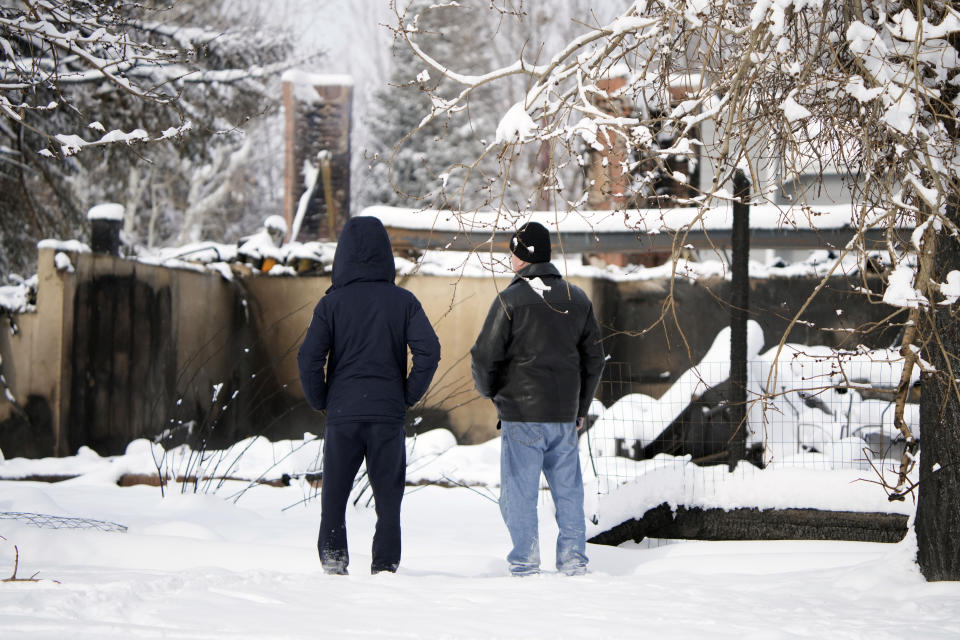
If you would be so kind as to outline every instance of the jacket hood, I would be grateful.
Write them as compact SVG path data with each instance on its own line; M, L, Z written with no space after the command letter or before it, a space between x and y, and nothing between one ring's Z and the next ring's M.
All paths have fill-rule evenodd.
M395 282L395 264L389 237L382 223L378 218L367 216L349 218L339 237L334 259L332 278L332 288L342 287L354 282L365 281L378 281Z

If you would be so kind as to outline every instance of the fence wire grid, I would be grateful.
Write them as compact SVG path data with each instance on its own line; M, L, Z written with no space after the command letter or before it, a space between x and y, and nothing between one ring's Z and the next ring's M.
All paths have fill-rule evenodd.
M26 512L0 512L0 520L13 520L18 521L41 528L52 529L92 529L107 532L118 532L123 533L127 531L127 527L117 523L92 519L59 516Z
M846 353L787 350L777 360L761 357L748 362L747 399L745 433L732 421L729 382L729 362L703 362L679 376L658 399L638 392L640 385L630 362L608 362L582 438L602 493L610 486L631 481L652 468L727 465L736 460L763 469L788 467L823 470L854 469L870 472L899 464L905 442L894 424L894 395L902 373L902 358L893 350ZM919 385L916 381L905 408L904 419L919 440ZM722 482L723 475L713 473L708 476Z

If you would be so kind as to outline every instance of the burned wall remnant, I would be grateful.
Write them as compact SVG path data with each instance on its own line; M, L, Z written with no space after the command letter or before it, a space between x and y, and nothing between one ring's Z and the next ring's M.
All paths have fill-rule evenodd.
M602 281L596 284L594 299L600 323L605 330L604 349L613 362L630 363L630 381L620 380L626 386L617 388L621 395L638 392L658 398L688 369L699 363L720 331L730 325L730 281L721 276L696 280L677 280L671 285L665 278L624 282ZM789 327L787 343L855 349L859 343L871 348L888 347L896 341L899 328L889 321L890 307L872 303L857 289L865 285L877 292L882 291L883 281L878 277L864 278L831 277L831 281L805 310L804 303L821 280L816 277L775 277L750 279L750 319L760 324L765 340L762 352L776 345ZM601 395L600 400L609 406L616 398ZM800 308L805 311L792 327L791 321ZM663 307L671 295L671 306Z
M171 397L176 377L176 354L171 327L170 288L154 289L134 276L104 275L79 284L74 299L71 363L72 371L67 418L70 429L68 438L71 452L87 445L102 453L121 453L128 442L161 429L170 410L165 401Z
M0 420L0 451L7 457L43 458L55 456L55 443L51 409L46 398L31 393L26 403L20 410L12 412L10 416L4 420Z
M298 229L298 240L334 239L350 215L350 139L353 86L352 77L341 75L320 75L288 70L283 76L283 102L285 117L285 147L284 215L291 230ZM297 227L297 216L302 196L306 198L302 219Z

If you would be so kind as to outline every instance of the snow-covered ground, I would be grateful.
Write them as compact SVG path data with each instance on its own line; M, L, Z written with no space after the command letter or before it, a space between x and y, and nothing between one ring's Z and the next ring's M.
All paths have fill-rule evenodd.
M124 457L102 458L88 451L73 459L0 461L0 477L37 473L81 473L74 479L54 484L0 481L0 513L29 512L106 521L126 525L126 532L38 528L21 519L0 519L0 576L10 576L19 549L18 578L37 577L39 582L0 582L0 627L3 637L60 638L512 638L955 638L960 628L960 583L926 584L913 563L915 543L912 537L897 545L843 542L705 542L647 541L612 547L588 545L592 573L572 579L552 572L552 542L556 534L549 493L543 492L540 506L544 575L526 580L508 577L504 557L510 544L495 501L499 440L476 446L455 446L450 434L438 430L410 440L410 480L470 483L452 488L428 485L408 487L403 509L404 553L399 574L369 576L370 544L375 516L364 495L348 512L352 575L340 578L322 574L314 545L321 510L313 488L302 477L281 488L227 481L213 494L181 493L179 486L169 486L164 498L156 486L117 487L118 475L152 467L151 445L139 440ZM875 504L886 502L878 487L822 471L817 483L798 469L766 470L761 483L746 473L713 496L721 505L749 499L761 502L764 486L770 496L821 496L877 493ZM303 443L249 443L232 472L242 476L293 473L316 456L320 442L307 437ZM677 469L665 475L649 474L598 502L602 514L615 520L628 498L687 499L665 483ZM170 454L170 471L181 464Z

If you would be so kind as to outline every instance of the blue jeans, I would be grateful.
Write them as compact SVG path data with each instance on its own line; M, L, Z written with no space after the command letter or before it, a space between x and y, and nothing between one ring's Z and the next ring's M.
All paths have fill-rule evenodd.
M585 573L588 560L585 554L585 526L583 506L583 488L575 423L543 423L502 421L501 483L500 510L511 537L513 548L507 557L513 575L527 575L539 572L540 559L537 509L541 469L546 477L556 509L556 518L559 529L556 548L556 566L560 572L572 575Z

